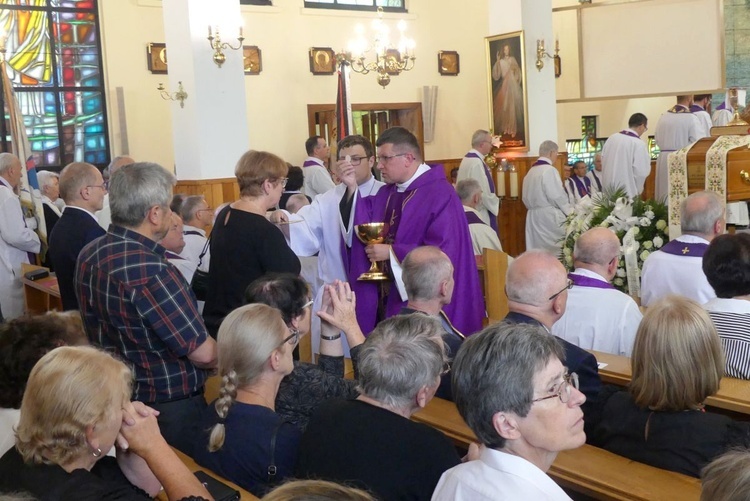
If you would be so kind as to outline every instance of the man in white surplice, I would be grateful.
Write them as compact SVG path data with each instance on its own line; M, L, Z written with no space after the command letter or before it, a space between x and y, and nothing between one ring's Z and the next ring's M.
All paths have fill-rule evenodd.
M652 303L669 294L678 294L694 300L700 304L704 304L716 296L703 271L702 258L711 240L725 232L726 223L724 206L720 198L714 191L700 191L692 194L683 200L680 208L681 216L680 222L682 235L673 240L648 256L643 265L641 287L641 306L648 306Z
M15 191L20 183L22 176L22 164L17 157L9 153L0 153L0 304L4 318L8 320L21 316L24 312L24 298L21 277L21 264L30 262L29 253L38 253L40 249L40 239L34 231L38 224L36 218L32 217L25 219L22 210L20 201Z
M642 317L638 306L631 297L615 289L610 283L616 275L620 250L620 242L616 235L608 228L597 227L584 232L576 242L573 255L575 270L568 275L575 285L569 290L565 314L552 326L551 333L585 349L591 349L622 356L631 356L635 336Z
M668 158L669 154L695 142L702 137L700 130L700 124L697 117L691 113L689 108L692 96L677 96L677 104L661 115L655 131L655 140L660 149L656 167L656 178L655 195L657 199L666 199L669 191L668 170Z
M342 231L340 225L339 203L347 188L343 183L315 198L311 204L303 207L295 214L280 210L274 212L273 220L278 218L282 212L289 218L289 243L292 250L299 256L312 256L318 253L318 275L324 285L331 284L336 280L346 281L347 277L342 256ZM368 139L358 135L351 135L340 141L337 147L339 161L348 158L354 169L360 195L364 197L375 195L384 184L373 177L372 171L375 161L374 148ZM320 319L313 315L312 322L312 350L317 353L320 340ZM324 286L317 291L314 301L314 312L320 308ZM348 346L344 343L346 356L348 356Z
M634 198L642 193L645 181L651 170L651 159L646 145L640 138L648 130L647 123L647 117L641 113L635 113L629 118L628 128L610 136L605 143L602 152L602 171L601 175L602 183L605 189L624 188L629 198Z
M711 116L707 110L711 102L712 97L711 94L701 94L699 95L694 95L692 104L690 106L690 110L698 119L700 126L700 137L710 137L710 130L713 125Z
M594 169L588 172L587 175L591 181L591 190L592 194L601 192L603 188L602 177L602 157L601 152L597 152L594 157L593 161Z
M725 100L713 111L712 120L713 126L726 126L732 119L734 114L734 110L732 106Z
M480 185L475 179L465 179L458 182L456 187L456 191L462 203L471 235L474 254L481 256L485 248L502 251L501 245L498 235L488 224L480 219L477 207L481 205L482 191Z
M483 221L497 231L497 217L500 205L500 200L495 192L495 187L488 167L484 161L484 157L492 150L492 137L487 130L477 130L472 136L472 148L462 160L458 170L457 182L467 179L473 179L477 181L481 189L481 202L475 209Z
M539 158L533 165L523 180L522 195L522 200L528 211L525 230L526 249L543 249L558 254L561 249L561 240L564 235L563 224L571 208L558 171L552 164L556 160L558 153L558 145L552 141L547 140L541 143L539 150Z

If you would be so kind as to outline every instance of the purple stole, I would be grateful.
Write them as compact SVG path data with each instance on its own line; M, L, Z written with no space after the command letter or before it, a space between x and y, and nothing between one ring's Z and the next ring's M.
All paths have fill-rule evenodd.
M636 133L631 130L623 130L619 133L638 139L639 139L639 137Z
M668 110L669 113L691 113L690 109L682 105L677 104Z
M569 179L572 179L573 183L576 187L581 198L590 194L591 185L591 181L586 177L583 178L583 182L577 175L573 174Z
M538 160L532 164L532 167L539 165L552 165L548 162L546 161L539 159L541 160Z
M601 192L602 188L601 182L597 175L595 174L596 170L592 170L591 172L597 185L597 189Z
M613 285L608 282L600 280L590 277L579 275L573 273L569 273L568 278L573 282L575 286L595 288L606 289L616 289Z
M488 167L484 161L480 156L473 152L470 152L465 155L465 158L476 158L481 160L484 168L484 172L488 182L491 194L496 194L495 185ZM496 218L491 212L489 215L490 222L490 226L497 232L497 223Z
M660 250L668 254L690 257L703 257L709 245L705 243L693 243L683 242L676 240L672 240L661 248Z
M305 160L302 166L302 167L319 166L321 165L311 160Z
M466 218L469 225L474 224L486 224L475 212L469 211L465 211Z
M692 104L689 109L692 113L694 113L702 111L706 111L706 110L698 105Z
M732 112L732 109L726 105L726 101L724 101L715 109L718 110L726 110Z

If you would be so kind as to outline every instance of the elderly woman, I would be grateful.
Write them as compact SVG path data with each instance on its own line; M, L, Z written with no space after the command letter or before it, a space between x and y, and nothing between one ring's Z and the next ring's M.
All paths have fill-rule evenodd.
M744 449L738 449L724 454L713 461L702 470L701 477L702 490L700 501L745 501L750 499L750 450Z
M275 403L280 381L293 370L292 351L299 341L300 331L287 328L278 310L262 304L245 305L231 312L222 323L219 330L218 349L219 374L222 378L220 397L208 408L201 428L210 431L197 438L194 457L197 462L236 483L260 497L271 487L291 474L296 458L301 432L294 426L285 422L275 411Z
M668 296L649 307L637 333L632 356L632 379L628 390L603 392L600 401L602 406L600 420L591 437L594 444L631 459L696 477L704 465L729 448L750 445L750 423L734 421L727 416L705 412L703 401L718 390L724 367L724 359L720 342L713 324L705 311L695 301L679 296Z
M559 452L579 447L586 442L581 406L586 397L577 389L578 381L575 373L569 373L563 364L564 350L556 338L537 325L500 323L489 327L465 341L454 361L452 381L455 401L459 412L484 446L478 461L471 461L446 471L441 478L432 499L437 500L469 499L473 500L522 499L569 500L568 496L546 473Z
M287 165L280 157L267 152L249 150L239 159L235 171L240 191L240 198L218 213L211 235L210 252L214 258L210 261L207 297L204 308L204 316L209 333L215 337L222 320L229 312L243 304L243 292L252 281L269 272L288 272L299 275L301 267L299 260L287 244L281 231L266 219L266 212L277 205L286 183Z
M704 254L702 266L708 282L714 290L717 297L707 302L704 306L715 326L724 349L725 357L725 372L727 376L744 379L750 379L750 234L743 233L721 235L713 239Z
M323 319L318 365L295 361L293 371L282 380L276 400L276 410L284 419L304 431L312 414L323 401L333 398L356 398L359 394L356 389L356 381L344 379L344 362L341 332L345 334L351 354L355 375L357 374L359 349L365 339L356 320L356 299L348 283L336 282L325 289L322 310L319 314ZM246 291L247 303L263 303L279 310L290 331L298 331L301 337L309 334L311 325L311 310L312 302L308 285L301 277L288 274L269 274L253 282Z
M372 491L378 498L386 500L429 500L440 475L447 469L459 463L459 458L451 442L440 432L423 424L412 422L409 417L429 403L438 387L441 374L447 366L440 321L424 314L394 316L380 323L369 336L359 351L359 387L361 394L356 400L331 400L321 405L311 420L301 442L296 472L298 477L313 478L342 482Z
M42 357L31 372L22 404L20 422L16 431L16 446L0 458L0 492L25 491L41 499L78 500L146 500L157 494L162 484L170 501L191 496L210 497L207 491L174 453L160 434L154 411L139 402L130 403L132 375L127 366L106 353L91 347L59 347ZM116 443L129 447L127 451L118 450L117 459L104 455Z
M15 445L14 429L20 418L20 409L28 378L34 366L43 355L57 347L65 345L74 346L88 344L79 313L75 312L59 313L55 311L42 315L20 317L0 326L0 456Z

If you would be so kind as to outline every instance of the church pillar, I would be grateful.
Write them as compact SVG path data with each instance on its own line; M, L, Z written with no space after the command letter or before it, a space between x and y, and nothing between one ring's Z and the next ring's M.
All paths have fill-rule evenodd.
M539 71L535 68L536 56L536 43L538 39L544 39L547 53L553 54L555 40L552 25L552 0L489 0L488 36L523 30L525 41L525 65L527 89L529 140L529 155L537 155L540 142L557 139L557 116L554 65L551 59L545 57L543 70ZM565 145L561 144L559 149L565 152Z
M163 0L163 13L169 72L168 82L165 86L170 94L177 91L179 81L188 95L182 108L178 102L170 102L171 109L175 165L175 172L179 180L199 180L232 177L237 160L249 147L243 59L242 50L224 50L226 59L221 68L214 63L212 50L207 39L209 24L215 35L218 25L222 40L236 46L242 19L238 0Z

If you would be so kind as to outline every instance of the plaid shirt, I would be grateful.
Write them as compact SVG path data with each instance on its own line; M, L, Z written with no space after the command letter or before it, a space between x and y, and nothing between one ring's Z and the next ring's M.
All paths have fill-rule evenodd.
M83 248L78 257L75 279L75 288L87 334L91 342L122 357L133 369L135 376L134 398L147 403L168 401L191 395L202 388L206 377L206 370L198 369L186 356L207 340L208 335L191 289L178 270L168 263L163 247L147 237L125 228L112 225L108 233Z

